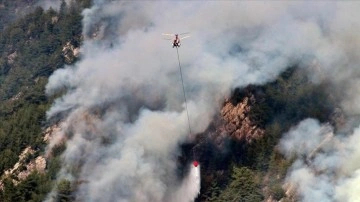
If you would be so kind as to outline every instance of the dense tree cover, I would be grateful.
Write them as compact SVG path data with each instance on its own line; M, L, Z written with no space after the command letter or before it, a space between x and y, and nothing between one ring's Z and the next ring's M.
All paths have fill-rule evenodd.
M330 115L333 111L335 100L331 97L326 89L328 85L326 81L316 84L310 81L304 69L293 67L291 67L281 74L279 78L276 81L262 87L257 87L253 86L249 87L249 90L255 91L257 103L251 111L249 115L252 120L259 125L265 126L267 124L275 122L279 122L292 125L297 122L305 118L310 117L319 119L320 121L324 121L328 120Z
M15 21L15 20L23 17L27 14L31 13L39 4L37 3L41 2L45 2L44 1L36 0L0 0L0 32L4 30L8 24ZM91 0L75 0L74 6L75 5L84 8L90 7L91 3ZM63 4L62 8L64 8L64 2ZM63 3L64 1L62 0Z
M220 191L215 181L209 190L208 194L204 200L210 202L258 202L263 200L264 198L261 192L261 187L260 180L253 171L245 167L233 167L230 183L226 187L226 188Z
M43 95L48 76L55 70L62 67L66 62L62 49L68 41L77 48L81 43L81 9L90 6L90 0L77 0L73 5L66 5L63 0L59 11L51 9L45 10L39 7L18 20L14 20L11 8L16 7L16 2L26 2L21 0L9 1L0 1L0 170L3 171L11 167L17 162L19 153L29 145L38 151L42 151L44 144L40 134L44 125L46 110L50 107L51 99ZM294 67L282 73L276 81L263 86L250 86L244 89L236 89L233 96L234 102L239 101L249 93L254 94L256 101L249 115L250 119L265 130L265 137L248 144L243 142L229 141L225 143L226 151L220 151L211 142L201 147L203 156L199 156L203 167L202 194L198 200L205 201L262 201L267 195L261 190L268 186L269 193L276 199L281 199L284 195L281 185L282 181L291 162L283 158L276 149L276 145L284 132L303 118L313 117L323 121L328 121L335 102L328 95L324 83L317 84L311 83L301 69ZM15 186L10 178L4 179L4 191L0 192L0 201L42 201L54 185L54 180L60 166L59 156L64 149L64 144L54 148L53 157L47 161L47 173L33 173L24 181ZM59 194L55 197L55 201L73 201L72 191L77 188L67 180L62 180L56 186ZM269 180L264 183L265 175ZM25 1L31 3L36 1Z
M35 172L31 174L25 179L25 180L16 185L10 180L12 179L6 178L4 181L4 192L0 192L0 198L5 202L20 201L18 202L33 201L42 201L45 197L47 193L51 190L51 181L46 174L43 174Z
M51 190L54 185L53 185L56 178L56 175L59 170L60 166L60 156L55 156L47 161L47 169L46 173L42 173L34 172L32 173L24 180L15 185L12 180L17 177L13 176L8 178L4 178L3 182L4 186L4 191L0 191L0 197L1 201L6 202L11 202L16 201L23 202L27 201L38 202L43 201L46 196ZM58 189L60 190L60 193L63 193L67 188L61 185ZM71 191L70 189L67 191ZM61 196L58 197L61 198Z
M245 162L247 166L262 170L268 170L271 155L273 155L274 149L282 134L288 131L292 127L305 118L315 118L323 122L329 121L336 105L336 101L326 88L330 86L325 81L321 83L314 83L309 80L304 69L293 67L281 74L277 80L262 87L257 87L251 86L248 90L255 94L257 102L250 112L249 116L251 120L261 126L265 129L265 134L264 138L257 140L251 145L246 145L246 158Z
M29 13L31 11L32 7L37 1L38 0L0 0L0 31L4 29L6 25L25 14L25 13Z
M251 143L229 140L224 147L226 148L226 152L216 151L216 147L209 144L203 145L200 152L205 155L200 156L203 170L202 175L202 182L203 194L199 197L199 201L260 201L265 197L270 195L275 199L280 200L285 194L281 186L287 170L293 161L287 160L278 152L276 147L282 135L304 118L312 117L324 122L329 121L334 108L336 105L336 100L328 93L326 81L319 83L314 83L309 80L305 70L295 66L289 68L278 77L275 81L263 86L249 86L244 89L235 89L231 102L237 103L241 101L245 96L254 95L256 102L252 107L248 115L251 121L265 130L265 134L262 138L255 140ZM258 187L266 188L266 193L261 191ZM252 195L247 199L244 193ZM258 190L255 192L249 191L249 186L253 190ZM256 179L264 179L261 181Z
M90 5L90 0L79 0L67 6L64 0L59 11L51 9L45 11L42 7L38 7L23 17L7 24L5 28L0 33L0 168L1 172L12 167L18 160L19 155L23 149L30 145L38 154L43 151L45 145L43 141L42 132L46 118L45 114L53 99L46 96L44 90L48 77L55 70L62 67L69 62L65 60L62 48L69 42L76 47L80 46L81 42L82 19L81 10ZM0 194L0 201L42 201L51 188L60 164L59 155L63 149L61 145L56 151L53 158L47 161L47 173L33 173L25 180L15 186L10 178L16 178L14 176L4 179L4 189ZM0 5L4 4L8 8L14 3L23 1L0 1ZM77 61L74 56L70 63Z
M63 179L58 183L57 187L58 193L55 200L57 201L64 202L69 202L74 200L74 198L72 194L74 188L70 181L66 180L67 179Z
M69 40L74 43L80 45L81 27L81 17L79 10L67 8L62 16L52 9L45 11L41 7L37 7L34 12L29 14L13 23L0 34L0 53L2 57L0 81L0 156L2 156L2 151L11 151L16 155L28 145L40 146L41 141L38 137L41 132L41 125L45 119L45 113L48 108L50 103L44 92L44 88L47 82L47 77L55 70L63 66L65 62L62 52L62 48ZM0 170L8 168L12 163L3 165L0 163ZM16 53L12 62L9 59L9 55ZM17 161L14 158L11 162Z

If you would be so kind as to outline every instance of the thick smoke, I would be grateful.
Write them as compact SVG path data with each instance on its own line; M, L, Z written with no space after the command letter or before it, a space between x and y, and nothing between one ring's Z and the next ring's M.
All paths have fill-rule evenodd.
M316 15L318 20L321 20L318 28L322 29L322 34L312 40L313 45L315 45L315 54L313 60L315 64L311 72L315 82L319 82L323 79L327 79L331 84L331 95L336 97L340 100L340 104L343 111L346 123L335 129L330 124L321 124L317 121L312 119L305 120L300 123L283 137L280 144L280 147L284 155L290 158L296 157L295 161L288 173L286 182L292 184L296 184L298 193L301 201L349 201L347 202L359 201L360 196L358 184L360 181L359 175L360 163L360 151L358 148L358 143L360 139L360 130L359 120L360 110L359 106L360 100L359 94L360 72L359 65L360 37L356 34L360 29L360 22L358 19L359 15L357 11L360 5L358 2L334 3L333 11L327 20Z
M357 201L360 197L358 184L360 181L359 171L360 173L360 149L357 144L360 140L360 127L356 128L350 135L339 134L335 135L331 126L327 124L321 124L317 121L313 119L308 119L303 121L291 131L285 135L280 144L281 151L289 157L294 155L299 156L291 167L287 178L287 182L297 185L298 191L302 201Z
M321 70L313 74L314 82L318 82L324 74L344 86L352 84L347 76L354 76L358 53L356 40L359 27L354 16L358 16L358 5L313 3L259 2L216 1L207 2L123 1L97 0L93 7L83 12L83 33L85 40L82 48L82 58L77 64L57 71L50 77L46 90L48 94L66 89L66 93L56 101L48 112L48 117L65 115L61 126L62 130L53 137L48 150L61 141L66 140L66 149L63 155L63 163L59 178L67 178L87 182L79 184L75 196L79 201L185 201L194 194L190 191L186 194L181 187L183 183L176 173L177 165L178 145L189 138L186 113L183 100L176 50L172 49L169 41L162 40L161 32L191 32L191 37L183 41L179 50L187 95L191 126L194 134L204 131L224 98L228 96L233 88L245 86L249 84L263 84L274 79L284 70L291 65L300 63L306 66L315 62L321 66ZM353 185L354 181L343 179L344 187ZM306 154L317 144L308 144L308 150L302 153ZM335 197L346 197L339 188L339 194ZM340 72L340 68L348 67L353 69ZM309 176L308 182L315 176ZM179 192L185 197L179 198Z

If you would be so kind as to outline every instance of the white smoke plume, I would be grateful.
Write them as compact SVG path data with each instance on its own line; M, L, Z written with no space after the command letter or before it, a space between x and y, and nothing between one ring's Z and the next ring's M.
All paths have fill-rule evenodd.
M354 202L359 200L360 196L357 183L360 182L359 171L360 173L360 150L358 146L360 139L360 127L356 128L351 134L344 135L339 134L335 135L331 126L327 124L321 124L317 121L313 119L308 119L303 121L291 131L285 135L280 144L281 151L289 157L293 154L299 156L292 166L287 177L287 182L297 185L301 201L345 201Z
M360 4L356 2L333 3L333 11L330 18L322 20L321 27L323 27L322 35L313 40L313 44L317 47L315 56L316 66L313 73L315 83L324 78L331 80L331 94L339 98L341 107L346 118L346 123L335 133L333 127L328 124L320 124L317 120L308 119L303 121L284 136L281 141L280 146L283 154L289 158L296 156L297 158L287 175L287 183L296 184L301 201L340 201L355 202L360 200L359 187L360 151L358 148L358 143L360 139L360 127L359 123L360 107L359 87L360 81L359 57L360 45L360 37L356 34L360 29L359 13L355 10L359 9Z
M179 50L187 95L191 126L194 134L204 131L223 100L236 87L243 87L249 84L263 84L272 80L288 66L301 62L305 66L315 60L322 66L321 73L336 79L340 83L348 80L348 75L354 75L357 58L357 41L348 40L357 37L358 24L350 15L358 16L358 5L334 3L264 2L214 1L209 2L149 1L116 1L96 0L92 8L84 10L83 28L84 40L81 60L73 66L69 66L55 72L50 78L46 90L49 95L65 88L68 92L56 101L48 112L48 117L64 115L62 129L53 139L48 149L65 139L67 148L63 154L63 163L59 178L66 176L87 182L78 185L74 198L80 201L173 201L178 202L187 201L194 193L184 193L181 185L183 181L176 174L176 158L178 154L178 145L188 139L188 125L183 99L176 52L168 41L162 40L161 32L191 32L191 37L183 41ZM336 71L340 66L352 67L351 71ZM344 181L344 186L350 186L353 181ZM313 74L315 81L322 77ZM179 193L183 193L184 198L179 198ZM308 152L315 145L310 144Z

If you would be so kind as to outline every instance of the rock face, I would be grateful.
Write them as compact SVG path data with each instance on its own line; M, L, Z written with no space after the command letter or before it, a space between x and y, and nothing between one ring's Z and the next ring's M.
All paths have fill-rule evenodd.
M3 176L1 177L4 178L11 177L12 175L16 176L16 179L12 178L12 180L15 185L19 183L19 181L25 180L31 173L36 171L41 173L45 172L46 165L46 161L44 157L43 156L39 156L36 158L27 163L27 160L36 152L30 147L26 147L20 155L19 157L19 161L10 169L5 171ZM0 191L2 188L2 183L0 180Z
M27 178L32 172L36 171L41 173L45 171L46 165L46 161L44 157L40 156L37 157L37 158L26 165L26 169L18 173L18 175L17 175L19 180L23 180Z
M17 56L17 52L16 51L12 53L7 56L8 62L9 64L13 64Z
M297 195L297 190L296 192L297 188L296 185L288 183L285 183L283 186L284 191L285 189L285 195L284 200L281 201L285 201L285 200L290 202L294 202L299 201L299 199Z
M35 158L34 158L36 155L36 151L29 146L25 148L19 156L19 159L17 163L11 168L5 171L4 172L2 176L0 176L0 192L3 188L3 184L2 180L6 178L10 178L12 181L14 185L16 185L27 178L31 173L36 172L42 173L46 172L46 167L47 163L46 161L46 157L40 155ZM55 133L59 132L60 128L61 127L57 124L53 125L54 126L49 127L45 130L43 136L44 134L43 141L48 143Z
M53 138L54 134L56 134L61 131L61 126L60 128L61 123L57 124L56 124L49 127L45 129L43 140L44 142L49 143L52 138Z
M80 54L80 49L78 48L74 48L76 47L69 42L67 42L67 43L63 48L62 50L64 58L65 58L66 63L70 64L71 63L75 60L75 58L79 56Z
M243 100L238 103L234 105L230 100L226 100L222 109L221 110L221 114L223 121L223 125L219 127L223 134L224 132L228 135L236 139L241 141L245 141L249 143L253 140L262 137L264 134L264 130L260 128L256 125L252 123L248 116L252 106L255 102L255 99L253 95L250 95L243 98Z
M32 149L30 148L32 147L29 147L25 148L21 154L20 153L19 160L11 169L7 170L4 172L5 176L12 175L10 174L15 174L19 169L21 165L23 165L26 160L26 158L30 155L34 154L35 151Z

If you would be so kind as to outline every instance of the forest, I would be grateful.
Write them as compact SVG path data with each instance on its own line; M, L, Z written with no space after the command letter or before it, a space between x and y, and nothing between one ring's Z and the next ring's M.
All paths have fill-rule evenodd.
M2 172L10 168L18 161L20 152L30 145L36 152L32 158L44 152L45 144L42 134L43 129L47 126L45 114L54 98L45 96L45 87L48 78L54 70L75 62L75 57L71 56L71 61L66 60L62 51L64 45L69 42L78 48L81 43L81 10L89 6L90 1L77 1L69 6L63 0L59 11L53 9L45 10L40 7L34 7L27 14L16 19L12 11L16 6L27 5L28 1L3 1L4 8L0 8L0 26L0 103L0 168ZM55 156L48 163L46 173L33 173L25 180L15 186L10 178L3 179L4 188L0 195L1 201L42 201L50 190L59 168L59 159Z
M45 96L45 86L48 82L48 78L55 70L75 63L80 59L71 54L65 57L63 47L69 43L76 47L82 47L82 10L91 6L90 0L78 0L69 5L63 0L58 10L51 8L47 10L35 6L36 1L22 1L2 0L0 10L0 169L1 173L13 167L19 159L20 153L30 145L36 152L29 158L33 159L44 153L46 145L43 139L43 130L51 124L46 119L46 112L54 100L59 95ZM292 164L291 160L286 160L278 150L277 145L281 135L301 120L308 117L316 118L322 122L329 122L337 101L333 99L327 91L328 85L326 81L315 85L308 79L304 70L295 65L290 67L285 71L274 81L262 86L250 85L245 88L233 90L231 99L236 103L240 102L245 96L253 95L256 101L248 115L251 121L265 131L265 136L250 143L230 139L228 152L217 151L214 145L201 145L199 151L200 161L204 163L202 167L202 189L197 201L216 202L241 201L261 201L271 195L276 201L286 197L282 185L287 169ZM73 201L77 184L66 180L58 182L55 179L61 163L61 153L66 145L61 145L53 149L53 156L47 159L46 173L34 172L25 179L16 184L12 183L16 176L1 176L3 187L0 191L0 201L43 201L52 188L57 190L55 201ZM18 16L13 12L16 7L26 8L25 14ZM271 180L265 181L265 176Z

